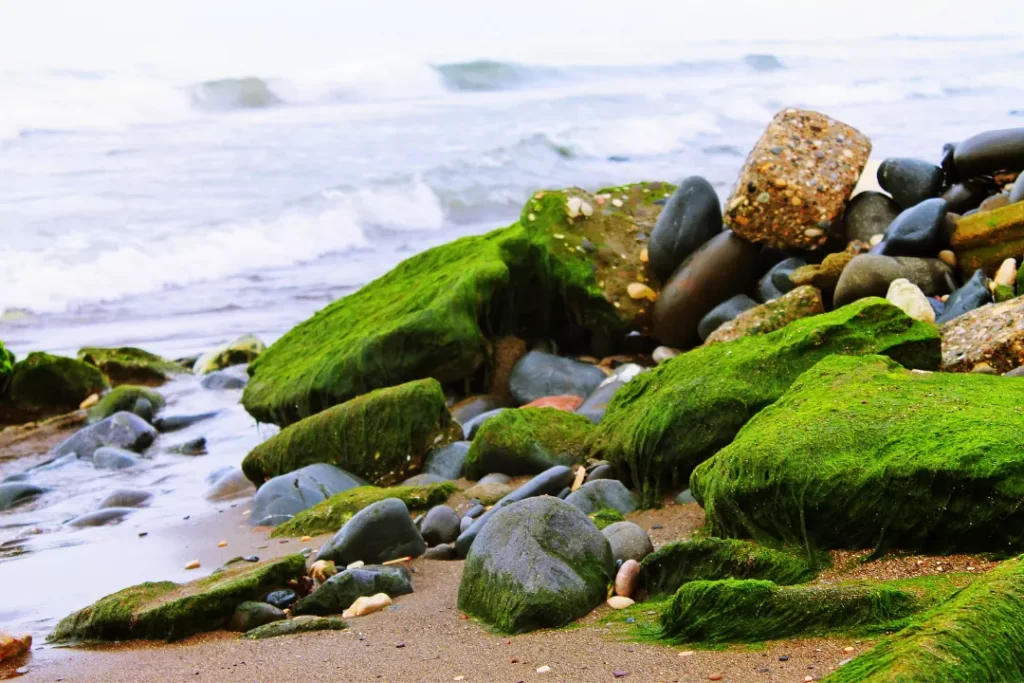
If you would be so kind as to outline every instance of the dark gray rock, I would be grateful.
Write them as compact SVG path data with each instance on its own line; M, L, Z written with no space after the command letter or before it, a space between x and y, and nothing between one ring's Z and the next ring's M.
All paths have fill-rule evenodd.
M666 280L679 265L702 245L721 232L723 227L721 206L716 192L708 181L698 176L692 176L683 180L666 204L658 218L648 244L650 263L659 279Z
M738 294L717 305L702 318L698 326L698 335L703 342L708 336L723 324L732 320L744 312L758 306L758 302L745 294Z
M205 413L182 415L168 416L155 419L152 424L160 433L167 433L181 430L191 426L199 422L210 419L218 415L220 411L210 411Z
M131 412L147 422L151 423L155 412L154 407L148 399L144 397L138 397Z
M141 463L141 459L136 455L130 451L122 449L109 447L102 447L95 450L92 460L95 468L100 469L105 469L118 470L131 468L137 466Z
M538 351L531 351L516 363L510 376L509 387L513 399L520 405L529 403L540 398L559 395L574 395L584 399L605 380L606 376L602 370L596 366Z
M758 295L762 302L767 302L778 298L796 287L789 278L796 269L808 265L803 258L791 257L783 260L772 267L759 281L757 291Z
M429 510L420 527L421 535L428 546L432 546L454 542L459 535L460 519L456 511L445 505L438 505Z
M557 498L564 500L566 500L572 492L570 487L565 487L558 493Z
M639 504L636 497L622 482L612 479L601 479L584 484L567 498L566 502L580 509L584 514L588 515L602 509L609 508L617 510L624 515L636 510Z
M249 522L251 526L277 526L290 519L300 512L342 491L365 485L363 480L335 466L323 463L316 463L287 474L272 478L259 487L253 501Z
M239 468L231 467L212 483L211 487L204 493L204 498L211 501L228 499L250 494L255 492L255 487Z
M50 488L38 486L30 483L14 482L0 484L0 510L5 510L27 501L51 490Z
M449 480L436 474L426 473L421 473L403 480L400 485L405 486L423 486L441 483Z
M80 528L103 526L119 523L126 517L132 513L135 512L136 508L126 507L110 507L87 513L74 518L67 522L68 526Z
M428 549L422 557L423 559L436 560L442 561L456 559L456 550L454 544L441 544Z
M600 480L611 480L616 479L616 471L613 465L606 463L602 463L589 470L585 478L584 483Z
M81 429L59 445L54 452L56 456L75 454L80 458L91 459L98 448L105 447L121 448L139 453L152 444L157 435L157 431L145 421L133 414L123 411L115 414L97 423Z
M889 226L884 236L885 254L896 256L935 256L942 247L943 235L948 206L946 201L940 198L932 198L923 201L902 212Z
M604 415L610 402L618 390L646 368L633 363L627 363L620 366L609 376L588 396L584 400L575 412L585 417L595 424L599 423Z
M992 302L992 295L987 285L988 281L983 271L979 269L974 274L964 285L952 293L945 303L944 311L941 317L937 318L936 322L940 324L947 322L970 311Z
M452 416L459 424L464 425L474 418L486 412L492 411L503 407L507 407L506 403L498 396L490 395L480 395L465 399L452 408L451 412Z
M407 556L417 557L425 551L426 547L422 537L413 524L406 504L398 498L389 498L370 505L354 515L319 552L316 559L333 560L337 566L345 566L359 560L369 564L380 563Z
M265 598L265 602L282 610L287 608L295 602L298 598L296 592L291 589L281 589L269 592Z
M320 615L338 614L348 609L357 598L383 593L393 598L413 592L410 570L403 566L366 565L359 568L347 569L331 577L312 593L298 601L294 606L292 612L297 615L307 614Z
M283 620L287 618L283 610L264 602L247 601L242 603L237 607L228 624L228 630L239 632L245 632L272 622Z
M957 143L944 143L942 150L942 156L940 166L944 175L944 185L949 186L959 183L961 179L955 165L955 154Z
M891 198L879 192L867 191L859 194L852 198L845 209L844 218L847 240L857 240L868 243L874 235L884 234L887 228L900 213L900 206Z
M942 187L944 179L942 169L928 162L906 158L888 158L881 163L877 172L877 179L880 186L892 195L893 199L904 209L908 209L928 199L937 197Z
M98 505L98 509L113 508L133 508L146 507L152 498L152 494L148 491L133 489L117 489L106 496Z
M991 181L980 179L972 179L949 187L941 196L946 201L950 212L963 215L975 209L991 194L997 189Z
M1010 204L1024 201L1024 171L1017 178L1010 191L1008 201Z
M843 269L833 297L835 307L840 307L866 297L874 296L885 297L892 281L903 277L918 286L926 296L942 295L949 292L952 272L947 265L937 259L862 254L853 258L849 264Z
M639 562L655 550L647 532L637 524L629 521L614 522L602 530L603 535L608 539L612 552L613 557L616 562L623 562L631 558Z
M422 471L427 474L433 474L447 480L456 479L462 475L465 459L471 445L471 441L458 441L446 446L432 450L427 454Z
M463 428L466 439L472 441L480 427L489 419L498 415L507 408L497 408L480 414L463 424Z
M205 455L207 453L206 446L207 442L205 437L199 437L168 448L168 452L177 454L193 456Z
M219 370L204 375L200 383L201 387L208 390L235 390L245 388L248 379L246 375L226 370Z
M675 503L680 505L692 503L695 503L696 501L689 488L687 488L675 497Z
M30 476L30 472L22 472L5 476L0 482L1 483L23 482L29 480Z
M970 178L977 176L990 176L1000 172L1016 172L1024 168L1024 127L983 132L963 141L957 146L954 156L955 164L961 177Z

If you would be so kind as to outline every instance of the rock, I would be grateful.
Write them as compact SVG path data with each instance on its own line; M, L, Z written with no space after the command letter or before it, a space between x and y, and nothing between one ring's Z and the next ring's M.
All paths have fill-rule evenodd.
M217 411L204 412L206 413L168 416L154 419L152 424L160 433L168 433L185 429L193 425L217 416L221 412Z
M74 518L65 523L69 526L76 528L84 528L102 526L119 523L136 510L134 507L109 507L87 513Z
M782 328L796 320L825 313L820 291L815 288L806 285L797 288L773 300L742 313L732 320L721 325L707 337L705 344L710 344L731 341L745 336L770 333Z
M952 268L954 268L957 266L956 255L950 250L943 250L938 253L938 259Z
M476 616L502 632L519 633L545 627L562 626L584 615L605 600L608 583L613 579L614 567L608 543L585 516L571 505L550 496L526 500L501 508L479 534L466 560L459 592L459 609Z
M541 398L554 395L573 395L585 399L607 376L595 366L537 351L531 351L518 362L513 370L510 382L510 391L513 398L518 404L526 404Z
M201 387L208 390L232 390L243 389L248 382L248 377L239 373L238 374L228 371L218 370L205 375L200 382Z
M154 414L154 407L150 401L147 398L141 397L136 400L131 412L148 422L152 422Z
M726 204L724 220L728 227L745 239L777 248L815 249L826 243L831 225L839 219L868 159L870 141L857 130L817 112L786 109L777 114L748 156L732 194Z
M1009 198L1007 193L1000 193L987 197L978 207L978 212L987 212L1009 205Z
M938 323L943 324L984 305L992 302L992 295L988 287L988 281L982 270L977 270L971 278L961 287L952 293L946 302L943 314L936 319Z
M958 183L948 188L941 196L947 203L949 211L956 214L963 215L972 210L976 209L995 189L990 181L979 179L973 179L962 183Z
M422 470L424 474L433 474L447 480L456 479L462 476L466 456L470 450L470 441L457 441L445 446L431 450L426 456Z
M477 483L478 485L497 484L511 484L511 477L503 473L493 472L479 479ZM473 499L473 496L469 497Z
M454 544L442 544L429 548L422 557L423 559L443 561L455 559L457 556Z
M806 548L875 548L879 553L895 548L930 554L987 552L1020 544L1023 514L1014 485L1021 444L1020 420L1015 411L1024 401L1024 386L985 374L925 373L906 371L888 358L833 356L808 371L770 408L752 419L734 442L696 469L690 481L695 496L705 509L709 534L721 537L749 537L760 543L775 545L797 542ZM798 499L786 496L785 491L801 491ZM936 439L935 434L955 434L956 438ZM827 418L829 430L819 428Z
M758 284L758 295L762 302L767 302L778 298L792 290L795 286L791 280L791 274L797 269L808 264L803 258L791 257L783 260L772 267L761 279Z
M101 372L95 367L74 359L37 352L31 353L22 360L14 363L10 360L14 357L5 350L0 350L0 355L4 355L3 366L11 366L0 378L6 375L6 395L0 402L0 425L7 423L22 423L73 411L91 394L103 392L107 387L107 383Z
M635 559L627 559L620 566L615 578L614 585L615 594L622 597L630 598L635 594L638 578L640 565Z
M961 177L990 176L1002 172L1017 172L1024 168L1024 127L983 132L961 142L956 148L954 159L957 170Z
M699 347L636 377L623 388L590 438L590 455L627 468L641 492L642 504L649 506L660 499L662 487L667 481L683 482L696 465L726 445L753 415L779 398L796 378L820 359L830 354L887 353L911 368L937 369L941 355L936 327L915 321L883 299L869 298L832 312L796 321L776 332L742 338L736 341Z
M692 176L683 180L667 202L652 231L648 247L650 262L655 274L664 281L682 262L707 241L722 231L721 207L715 190L707 180L698 176Z
M107 447L101 447L95 451L92 459L94 467L98 469L108 469L117 470L131 468L139 465L141 461L133 452L122 449Z
M582 397L571 395L544 397L531 402L521 407L524 408L537 408L548 407L553 408L567 412L574 412L580 405L583 401Z
M291 519L300 512L306 510L338 493L364 485L364 481L339 468L327 464L317 463L271 479L258 488L252 503L252 511L248 521L251 526L277 526Z
M601 479L583 485L566 499L566 502L581 510L585 514L589 514L598 510L608 508L614 509L625 515L637 509L638 505L636 497L619 480Z
M502 472L511 475L537 474L553 466L580 464L585 460L584 444L594 424L585 417L552 408L521 408L506 411L490 420L480 428L473 441L465 461L464 472L468 478L477 478L491 472Z
M617 510L610 508L605 508L587 515L597 528L602 531L613 524L620 522L625 521L624 515Z
M944 179L942 169L935 165L921 160L904 158L889 158L882 162L877 173L878 181L881 187L886 190L903 209L908 209L937 196L941 191Z
M151 422L154 413L165 408L165 400L159 392L144 386L126 385L121 385L103 395L96 405L89 409L88 416L88 424L95 424L121 411L132 412L147 422ZM136 409L140 399L144 399L150 404L148 415L140 414ZM145 406L138 406L144 411Z
M844 218L847 240L869 242L873 236L884 234L886 230L899 214L901 210L899 204L891 198L879 192L864 192L853 197L845 209Z
M760 304L745 294L739 294L717 305L702 318L698 326L698 335L702 341L706 340L714 331L724 324L734 319L743 312L751 310Z
M13 659L31 650L32 638L31 634L24 634L21 636L15 636L4 631L0 631L0 662Z
M664 344L679 348L688 348L697 342L700 321L719 304L749 288L757 262L758 248L727 230L706 243L676 270L663 286L661 295L653 308L653 334Z
M203 375L232 366L250 363L256 359L266 348L263 342L253 335L243 335L228 345L212 350L200 356L196 361L192 369L194 373Z
M1012 187L1008 196L1008 203L1012 204L1019 202L1024 201L1024 173L1017 176L1017 178Z
M482 425L489 420L499 415L507 409L505 408L499 408L482 413L468 421L463 425L463 429L465 438L472 441Z
M454 542L459 534L460 519L456 511L445 505L440 505L432 508L427 514L420 527L421 535L428 546L432 546Z
M930 259L863 254L853 258L843 271L837 284L833 298L836 307L840 307L868 297L885 296L891 283L898 278L906 279L918 287L928 296L950 292L947 282L951 280L951 272L947 265L936 259Z
M970 372L984 362L1002 374L1024 365L1024 296L1005 302L974 309L943 324L941 328L943 357L942 370L949 372Z
M633 600L629 598L616 595L608 598L605 605L614 610L621 610L630 607L634 604Z
M239 468L231 468L228 472L219 477L203 495L205 499L210 501L225 500L255 493L255 489L253 485Z
M673 358L681 353L681 350L666 346L659 346L652 352L652 360L659 365Z
M471 527L475 520L475 519L467 515L462 517L460 521L460 535L464 533Z
M391 605L392 601L390 597L384 593L380 593L375 595L367 597L360 597L347 609L343 613L343 618L349 618L363 616L379 611Z
M96 450L103 447L119 448L139 453L152 444L157 435L156 430L136 415L126 412L118 412L112 416L78 431L59 445L53 452L57 456L76 454L80 458L91 460Z
M515 487L508 484L493 482L479 482L475 485L464 491L465 495L478 499L483 503L487 505L492 505L513 491Z
M423 539L409 517L409 511L404 502L396 498L388 498L368 506L355 514L317 554L316 559L332 560L338 565L346 565L357 560L373 564L407 556L416 557L422 554L426 548Z
M367 597L383 593L392 598L412 593L413 589L410 571L404 566L367 565L359 568L348 569L329 578L322 586L295 604L292 612L297 615L304 614L324 615L341 613L349 608L359 597Z
M554 496L563 489L571 485L574 479L573 471L568 466L555 466L536 476L501 499L489 510L476 519L470 527L462 532L456 542L456 547L459 557L466 557L477 536L494 514L503 508L514 503L538 496Z
M902 212L889 226L884 236L885 254L890 255L931 257L940 250L943 229L945 225L948 205L945 200L938 198L926 200Z
M644 370L640 366L633 364L627 364L620 367L610 376L605 379L581 404L576 412L596 424L600 422L611 400L617 391L635 376Z
M348 623L341 618L312 616L306 615L283 621L276 621L256 628L245 633L246 639L257 640L273 637L319 631L332 630L344 630L348 628Z
M689 488L687 488L681 492L674 498L674 502L678 505L690 504L696 502L692 495Z
M148 491L133 489L116 489L107 495L98 505L98 509L111 508L137 508L147 506L152 498L152 494Z
M323 583L331 577L338 573L335 564L331 561L319 560L310 565L309 575L318 583Z
M156 355L134 347L103 348L97 347L87 347L79 350L77 356L78 360L98 368L115 386L125 384L151 386L160 386L176 375L186 372L185 367Z
M615 562L640 561L654 551L653 545L647 533L637 524L627 521L620 521L607 526L601 531L609 542Z
M434 474L426 473L422 473L408 478L401 482L399 486L425 486L450 481L447 479Z
M52 489L28 483L17 482L0 483L0 510L6 510L52 490Z
M392 485L419 471L426 454L431 450L462 438L462 429L451 419L441 386L436 380L428 379L375 391L324 411L291 425L252 450L242 462L242 468L251 481L258 484L270 478L312 463L325 462L339 467L376 485Z
M928 323L934 323L936 318L935 313L927 298L917 286L905 279L901 278L895 280L891 283L885 299L899 308L913 319Z
M205 437L197 437L197 438L169 447L168 452L182 455L195 456L205 455L207 453Z
M296 592L290 589L282 589L269 592L266 596L265 602L282 610L287 608L298 599Z
M1017 264L1015 258L1007 258L1000 266L993 279L996 284L1012 288L1016 282L1017 276Z
M228 624L228 630L239 632L246 632L269 623L286 619L286 614L279 608L265 602L247 601L242 603L237 607Z
M1003 374L1004 377L1024 377L1024 366L1018 366L1012 370L1008 371Z
M451 409L451 413L455 421L462 425L466 425L472 419L484 413L496 410L500 408L507 407L507 400L499 396L487 395L480 395L467 398L454 405Z
M1024 252L1024 203L1019 202L991 211L981 212L958 219L950 243L964 276L978 269L984 270L986 274L994 274L1002 263L1008 258L1017 258Z

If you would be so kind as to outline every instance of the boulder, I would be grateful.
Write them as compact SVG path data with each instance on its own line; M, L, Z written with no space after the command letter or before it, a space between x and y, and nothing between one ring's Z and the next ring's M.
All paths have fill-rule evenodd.
M430 509L420 525L420 532L428 546L451 543L455 541L459 534L460 518L454 509L445 505L439 505Z
M655 550L647 532L635 523L627 521L619 521L604 527L601 532L608 539L614 560L618 563L633 560L639 562Z
M889 193L903 209L908 209L938 195L941 191L944 179L942 169L929 162L910 158L890 158L883 161L878 168L877 177L880 186Z
M520 404L527 404L538 399L554 395L573 395L584 399L606 379L605 373L596 366L538 351L532 351L516 363L510 378L510 392L514 400Z
M251 451L242 462L242 468L248 478L258 485L271 478L317 462L335 465L376 485L392 485L418 472L427 452L462 438L462 430L451 418L441 386L436 380L428 379L375 391L307 418L287 427Z
M0 510L6 510L28 501L51 490L50 488L38 486L27 482L9 481L10 482L0 483Z
M703 341L722 325L734 319L741 314L758 306L758 302L744 294L738 294L717 305L702 318L698 326L698 336Z
M240 604L235 610L227 626L230 631L245 632L269 623L287 619L287 615L279 608L264 602L247 601Z
M465 462L465 476L476 479L491 472L500 472L512 475L537 474L553 466L581 464L586 458L585 448L586 440L594 424L585 417L552 408L522 408L503 412L482 426L474 438Z
M650 237L649 248L650 264L658 278L665 280L682 262L707 241L722 231L721 209L718 197L712 185L706 180L698 176L692 176L683 180L667 202L656 223Z
M867 297L884 297L893 281L897 279L905 279L920 288L925 295L931 296L949 293L952 286L952 273L948 266L937 259L929 259L909 257L895 257L871 254L861 254L853 258L843 270L836 285L833 299L836 307L841 307Z
M469 451L471 442L467 441L457 441L445 446L431 450L426 456L422 471L426 474L434 474L447 480L456 479L462 476L466 457Z
M943 324L940 330L942 338L942 370L953 372L969 372L984 362L1000 373L1005 373L1024 365L1024 296L1009 301L974 309Z
M820 291L813 287L805 285L796 288L766 303L741 313L731 321L723 323L706 338L705 344L720 343L751 335L764 334L781 329L795 320L825 313Z
M600 479L584 484L568 496L566 502L581 510L585 514L590 514L599 510L608 508L614 509L624 515L634 511L639 506L636 496L619 481L612 479Z
M250 363L256 359L266 348L263 342L254 335L245 335L224 346L207 352L198 358L192 368L194 373L203 375L232 366Z
M277 526L293 518L299 513L306 510L338 493L364 485L364 481L339 468L323 463L317 463L271 479L259 487L253 500L249 522L250 526Z
M92 394L103 392L107 387L106 379L97 368L75 359L35 351L11 366L7 384L6 398L0 393L0 424L25 422L77 410L80 404ZM0 354L4 356L3 365L11 363L7 351L3 350Z
M1020 257L1024 250L1024 202L1019 202L989 211L980 211L968 216L963 216L957 220L955 229L950 237L950 245L957 258L957 262L964 277L980 269L988 275L994 275L1005 259Z
M383 593L392 598L413 593L411 574L405 566L366 565L358 568L347 569L331 577L312 593L298 601L292 608L293 613L297 615L309 614L320 615L339 614L350 607L357 598Z
M403 557L417 557L425 551L426 547L422 537L412 522L406 504L398 498L388 498L372 504L357 512L318 552L316 559L333 561L339 566L359 561L369 564L376 564Z
M130 412L119 412L99 422L81 429L56 447L54 451L55 456L75 454L80 458L91 460L96 450L102 447L118 448L140 453L153 443L157 435L156 430L142 419Z
M585 615L604 601L615 573L610 547L606 539L579 510L558 499L546 496L522 501L499 510L481 531L467 557L459 590L458 607L502 632L519 633L547 627L563 626Z
M77 356L78 360L97 367L110 381L115 386L125 384L149 386L160 386L177 374L185 373L186 369L178 364L138 348L132 347L102 348L96 346L79 349Z
M348 623L342 618L305 615L286 620L273 622L256 628L245 633L245 638L252 640L258 640L273 637L319 631L332 630L344 630L348 628Z

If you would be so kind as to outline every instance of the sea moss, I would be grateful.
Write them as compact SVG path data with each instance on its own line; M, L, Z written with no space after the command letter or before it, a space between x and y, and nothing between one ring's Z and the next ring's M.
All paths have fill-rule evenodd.
M113 385L128 384L150 386L158 386L164 383L174 375L184 373L185 367L139 348L131 347L103 348L97 347L87 347L79 350L76 358L100 369Z
M150 402L156 412L165 406L165 400L160 393L144 386L121 385L106 393L95 406L88 411L88 420L90 424L98 422L120 411L132 411L138 399L144 398Z
M419 472L427 452L462 438L461 428L452 419L447 407L443 390L437 380L425 379L372 392L304 419L288 427L251 451L241 463L245 475L258 486L268 479L314 463L333 464L374 484L386 486L394 484Z
M5 348L2 342L0 342L0 401L5 396L9 385L15 361L14 354Z
M477 432L465 460L464 473L469 479L478 479L489 473L500 472L511 476L537 474L555 465L573 465L582 463L586 458L586 439L593 428L593 423L583 416L552 408L522 408L505 411L485 422Z
M997 377L974 374L910 372L886 357L834 357L826 359L802 376L778 402L761 412L740 432L735 441L697 469L691 479L691 492L705 508L709 532L722 537L750 537L762 543L796 545L811 553L815 548L874 548L879 552L894 547L940 554L954 552L1008 552L1024 546L1024 385Z
M912 619L910 625L833 672L826 680L832 683L886 681L935 681L969 683L977 681L1024 681L1024 577L1024 565L1019 557L1005 562L989 573L980 577L954 596Z
M81 402L92 394L104 391L108 386L101 372L95 367L74 359L35 351L12 366L6 400L0 403L0 423L7 421L24 421L46 417L75 410Z
M287 585L288 580L297 579L305 573L305 557L297 554L280 559L250 566L237 566L190 583L178 584L171 582L146 583L131 587L103 598L92 605L72 614L60 621L48 638L49 642L126 640L130 639L177 640L193 634L220 628L229 620L238 604L248 600L263 600L268 591Z
M710 644L733 642L752 642L801 635L822 635L834 632L888 624L907 617L922 608L914 593L883 585L779 586L770 581L725 579L716 581L691 581L680 587L662 615L663 636L677 641Z
M664 545L642 560L640 572L640 584L652 596L670 595L685 583L696 580L743 579L755 579L771 581L778 585L790 585L804 582L813 578L814 573L803 559L784 552L738 540L714 538L706 538L696 540L678 541Z
M293 518L274 529L271 537L293 537L336 532L358 512L372 504L388 498L397 498L403 501L410 511L424 511L436 505L442 504L459 489L452 481L424 486L400 486L388 488L380 488L372 486L363 486L341 492L299 513Z
M603 419L591 436L591 456L626 465L642 493L642 505L653 505L667 480L678 487L698 464L729 443L748 420L779 397L805 371L827 355L881 353L892 357L912 368L936 369L941 361L940 338L935 326L914 320L881 298L867 298L825 314L797 320L778 331L694 349L634 378L615 394Z
M608 526L618 522L625 521L625 517L618 510L611 508L603 508L587 515L598 529L602 530Z

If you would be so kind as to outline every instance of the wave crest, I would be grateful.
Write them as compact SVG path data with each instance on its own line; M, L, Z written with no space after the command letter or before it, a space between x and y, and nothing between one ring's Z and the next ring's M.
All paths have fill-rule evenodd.
M202 82L190 88L190 94L193 105L203 109L212 109L217 110L247 108L263 108L281 104L285 101L274 91L272 85L266 80L255 77L244 77L242 78L227 78Z

